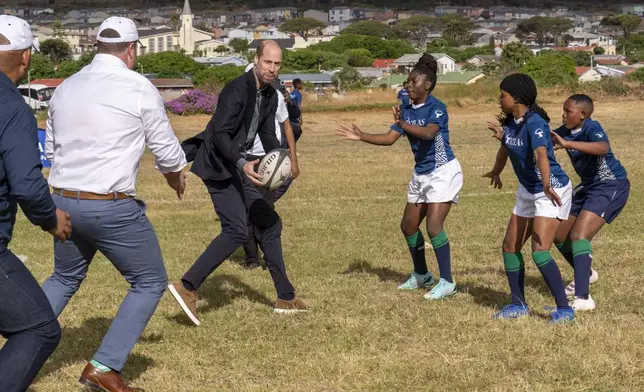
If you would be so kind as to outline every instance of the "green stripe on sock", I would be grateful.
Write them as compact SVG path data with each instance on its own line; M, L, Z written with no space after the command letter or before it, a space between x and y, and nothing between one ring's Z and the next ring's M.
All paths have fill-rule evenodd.
M574 257L581 255L592 254L592 247L590 241L589 241L585 239L581 239L583 240L579 240L572 243L572 252Z
M552 258L550 251L538 251L532 253L532 257L535 263L538 267L541 267L547 264Z
M420 246L418 245L424 244L424 239L422 233L419 231L414 234L406 237L406 240L410 248Z
M435 237L429 239L431 239L431 243L434 249L440 248L441 247L448 243L448 238L446 233L444 230Z
M524 268L524 262L523 257L521 253L507 253L503 252L504 265L506 271L513 272L519 271Z
M572 252L572 242L568 239L562 243L559 243L555 244L555 245L561 253Z

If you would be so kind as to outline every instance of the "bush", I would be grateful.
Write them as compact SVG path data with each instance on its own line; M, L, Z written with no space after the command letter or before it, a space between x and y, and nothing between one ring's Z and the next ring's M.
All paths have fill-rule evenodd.
M539 87L568 86L575 86L578 82L578 77L575 70L575 61L567 55L555 52L543 53L527 61L520 71L529 75L533 78Z
M193 82L196 87L210 89L221 90L227 84L236 78L242 75L245 67L238 67L231 64L226 65L211 67L198 71L193 78Z
M204 91L197 89L193 89L178 98L165 103L166 109L172 113L181 115L204 114L214 114L216 108L218 96L205 93Z
M577 92L584 93L590 96L600 97L604 95L616 97L623 97L631 95L633 91L623 80L612 78L603 78L601 81L584 83L580 84L579 88Z
M630 81L641 82L639 83L644 83L644 68L640 68L628 76L628 78Z

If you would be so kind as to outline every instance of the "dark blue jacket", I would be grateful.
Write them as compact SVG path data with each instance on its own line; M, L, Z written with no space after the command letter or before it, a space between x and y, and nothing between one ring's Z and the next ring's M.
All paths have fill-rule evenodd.
M14 84L4 73L0 72L0 249L6 248L11 239L16 217L18 204L30 221L44 230L50 230L57 226L56 207L50 194L47 182L41 173L42 167L38 144L37 123L31 110Z

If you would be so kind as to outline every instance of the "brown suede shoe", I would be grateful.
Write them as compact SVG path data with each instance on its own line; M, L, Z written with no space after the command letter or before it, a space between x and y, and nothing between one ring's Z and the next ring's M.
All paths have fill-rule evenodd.
M123 379L120 373L111 370L107 372L100 372L92 365L89 362L84 369L80 378L79 382L92 391L109 392L145 392L144 389L129 387Z
M200 321L197 316L197 293L190 291L185 288L181 282L177 282L169 285L168 288L170 292L175 299L189 318L196 326L200 326Z
M310 311L308 305L297 297L290 301L283 300L278 298L275 302L274 307L274 312L280 314L286 314L304 312Z

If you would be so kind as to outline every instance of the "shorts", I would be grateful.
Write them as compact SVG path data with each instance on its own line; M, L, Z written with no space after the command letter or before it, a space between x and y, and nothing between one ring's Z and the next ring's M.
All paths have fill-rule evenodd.
M572 205L570 215L578 216L583 209L604 218L609 225L619 214L626 205L630 192L630 183L628 179L622 180L614 180L602 182L598 182L587 185L580 184L573 190Z
M408 203L417 204L436 203L449 202L458 203L459 193L463 185L463 176L461 166L457 159L453 160L429 173L423 174L418 174L414 169L408 188Z
M529 193L524 186L520 185L516 194L516 203L513 211L514 215L527 218L542 217L551 218L555 218L563 220L567 219L571 209L572 193L572 186L570 182L562 188L555 188L555 192L559 195L562 203L561 207L556 205L542 192L535 194Z

